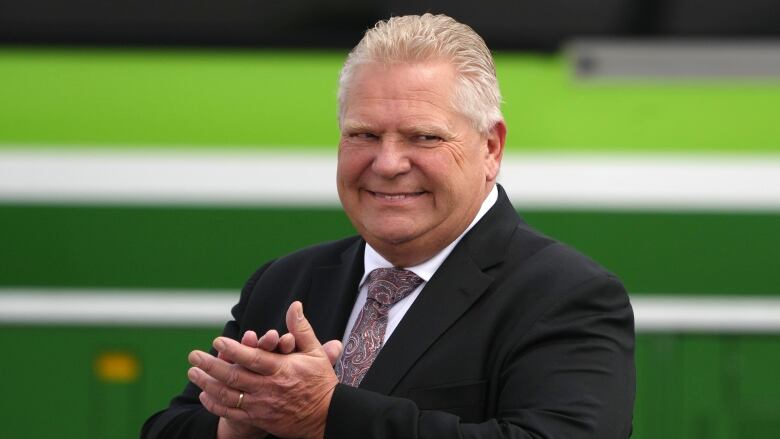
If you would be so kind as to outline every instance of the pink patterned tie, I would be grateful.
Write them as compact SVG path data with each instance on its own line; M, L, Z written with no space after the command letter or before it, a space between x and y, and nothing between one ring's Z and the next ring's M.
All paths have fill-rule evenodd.
M336 365L335 372L341 383L357 387L360 383L381 349L388 320L388 312L393 305L405 297L419 286L424 281L411 271L393 268L380 268L372 271L367 278L367 300L356 321L350 334L341 359Z

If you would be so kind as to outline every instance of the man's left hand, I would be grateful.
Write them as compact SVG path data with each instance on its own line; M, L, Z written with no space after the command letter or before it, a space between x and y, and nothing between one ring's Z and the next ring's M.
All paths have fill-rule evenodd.
M188 373L189 379L203 390L199 397L206 409L219 416L254 425L279 437L295 437L317 439L323 438L328 410L333 391L338 381L326 351L319 342L305 316L300 302L294 302L287 311L286 319L289 332L294 336L297 351L286 355L249 347L227 337L219 337L213 343L221 358L199 351L192 352L189 359L193 366ZM237 408L240 393L244 394L239 408ZM332 344L327 348L332 351Z

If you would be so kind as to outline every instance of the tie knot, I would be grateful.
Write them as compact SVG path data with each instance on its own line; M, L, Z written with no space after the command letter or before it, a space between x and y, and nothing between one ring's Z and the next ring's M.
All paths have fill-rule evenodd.
M421 284L424 280L412 272L407 270L394 268L379 268L372 271L367 278L367 295L369 299L372 299L385 306L391 306L405 297Z

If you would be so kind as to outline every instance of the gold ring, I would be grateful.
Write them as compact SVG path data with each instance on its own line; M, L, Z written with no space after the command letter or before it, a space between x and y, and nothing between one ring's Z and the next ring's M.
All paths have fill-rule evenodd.
M242 403L244 398L244 394L242 391L239 396L239 398L237 404L235 405L235 409L240 409Z

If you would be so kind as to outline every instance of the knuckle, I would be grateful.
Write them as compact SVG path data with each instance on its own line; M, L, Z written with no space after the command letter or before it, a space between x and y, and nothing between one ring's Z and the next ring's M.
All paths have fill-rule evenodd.
M218 399L224 403L228 401L229 396L229 392L227 388L225 387L221 387L223 388L220 388L217 395Z
M261 371L263 367L263 359L261 354L259 351L255 351L252 355L252 357L250 361L251 368L256 371Z
M203 361L201 363L198 367L205 372L209 373L213 370L214 364L211 358L210 358Z
M199 396L200 402L201 400L202 405L210 411L212 410L214 405L210 398L204 393L206 392L202 392Z
M239 370L235 367L231 367L226 377L225 383L229 386L232 387L236 387L238 384L240 379L240 375Z

